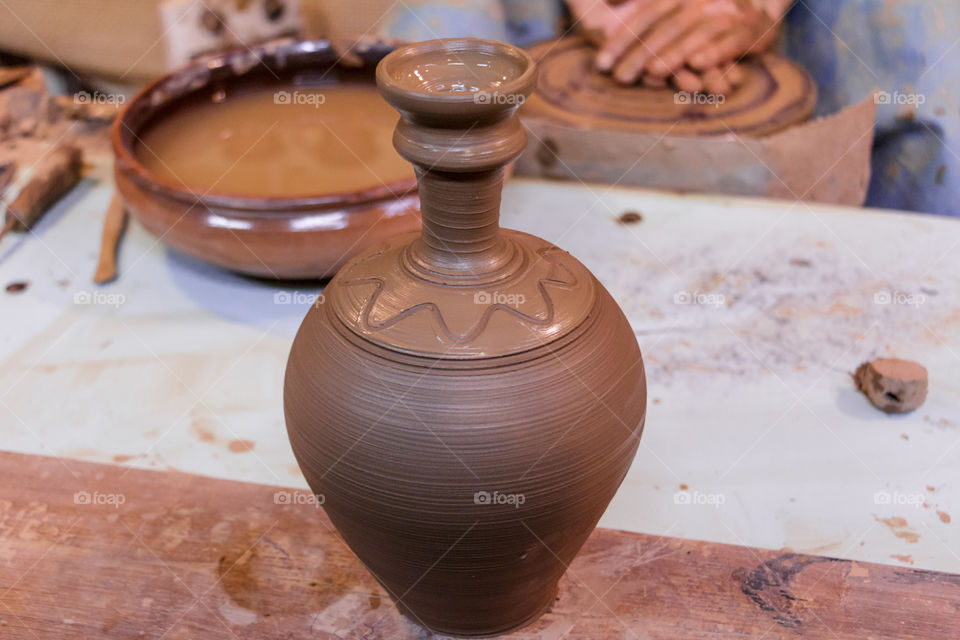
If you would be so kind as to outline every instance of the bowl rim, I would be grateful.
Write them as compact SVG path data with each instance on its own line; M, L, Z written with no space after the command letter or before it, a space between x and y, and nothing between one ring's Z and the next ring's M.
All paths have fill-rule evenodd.
M200 205L216 207L220 210L261 211L276 213L339 207L388 200L398 200L417 192L416 176L357 190L285 197L281 196L251 196L215 190L204 192L170 180L151 171L137 159L134 148L143 126L136 126L135 117L145 121L161 113L172 102L202 91L209 86L212 72L225 68L243 83L244 66L261 64L271 71L283 71L291 56L329 55L334 60L322 66L324 73L339 66L353 70L373 67L383 56L395 49L395 42L379 38L361 38L342 50L329 40L298 40L284 38L249 47L242 46L197 59L165 74L140 89L124 108L111 127L111 144L116 164L115 172L124 174L140 188L193 206Z

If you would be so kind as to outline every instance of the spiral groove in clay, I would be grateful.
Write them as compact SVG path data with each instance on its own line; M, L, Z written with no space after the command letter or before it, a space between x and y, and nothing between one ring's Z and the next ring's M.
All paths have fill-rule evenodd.
M810 75L799 65L781 56L770 53L739 61L745 79L725 96L700 93L692 94L667 88L622 85L611 77L595 72L595 50L581 37L569 37L561 40L539 44L530 51L538 61L540 71L537 90L522 110L526 116L549 119L571 127L631 132L655 133L674 136L726 135L765 136L808 120L813 112L817 97L816 85Z

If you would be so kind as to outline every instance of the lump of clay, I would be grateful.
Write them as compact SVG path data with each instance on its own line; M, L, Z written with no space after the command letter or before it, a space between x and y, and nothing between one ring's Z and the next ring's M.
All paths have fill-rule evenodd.
M858 389L878 408L888 413L904 413L914 410L924 402L927 393L928 377L926 368L915 362L900 359L880 358L870 362L865 362L858 368L854 376Z

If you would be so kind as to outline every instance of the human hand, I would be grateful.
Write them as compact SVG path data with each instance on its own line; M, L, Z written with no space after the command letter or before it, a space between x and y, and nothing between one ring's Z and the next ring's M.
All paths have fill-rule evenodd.
M725 65L714 66L702 71L696 71L689 68L679 69L669 76L661 76L645 73L640 80L645 86L664 87L671 82L677 89L690 93L707 93L717 95L725 95L742 82L744 76L741 67L736 63L731 62Z
M728 71L729 65L743 55L766 49L776 37L776 24L790 0L609 0L603 3L592 0L568 0L571 9L587 35L598 47L597 66L601 71L612 71L614 78L627 85L639 81L656 86L671 79L679 86L717 87L724 93L736 84L737 71Z

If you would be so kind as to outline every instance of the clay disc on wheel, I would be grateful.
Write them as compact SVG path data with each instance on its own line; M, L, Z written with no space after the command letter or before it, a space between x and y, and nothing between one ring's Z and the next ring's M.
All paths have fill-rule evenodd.
M754 136L763 136L810 119L816 100L816 85L806 71L796 64L776 54L767 54L741 61L744 77L743 82L728 95L721 97L708 94L688 94L669 88L654 88L621 85L607 75L598 73L594 66L595 50L579 37L539 44L530 51L539 64L539 80L534 94L524 106L520 116L543 117L569 126L688 136L734 134Z

